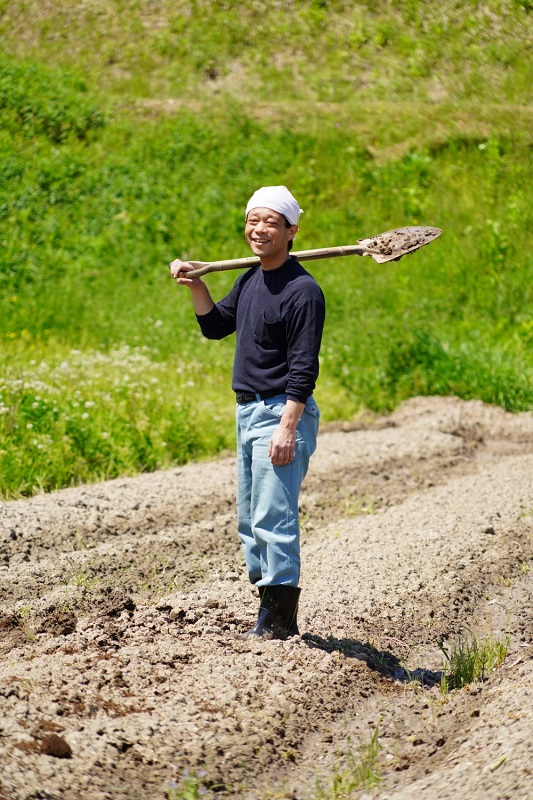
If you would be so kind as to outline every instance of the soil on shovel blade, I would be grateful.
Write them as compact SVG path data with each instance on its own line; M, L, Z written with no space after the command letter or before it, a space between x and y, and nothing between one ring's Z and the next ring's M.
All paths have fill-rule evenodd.
M392 416L322 430L301 500L302 562L300 636L284 641L243 641L238 636L253 624L259 603L247 581L235 529L235 460L231 458L0 504L0 799L97 800L211 797L313 799L346 769L363 760L373 737L381 783L344 796L394 800L418 798L533 799L533 414L510 415L498 408L451 398L417 398L403 404ZM444 695L440 687L444 657L438 643L449 650L459 635L510 641L504 665L486 670L483 679Z
M440 229L418 226L412 227L404 227L389 231L373 238L360 240L360 242L370 250L373 254L379 256L378 260L391 260L390 256L395 256L394 260L399 260L403 256L428 244L435 240L441 233Z

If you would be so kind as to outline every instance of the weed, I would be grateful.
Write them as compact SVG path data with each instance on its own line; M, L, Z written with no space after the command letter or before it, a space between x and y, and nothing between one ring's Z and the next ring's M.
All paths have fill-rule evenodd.
M33 611L33 605L29 604L28 604L20 608L17 613L22 620L27 620L31 615Z
M17 610L17 614L19 621L19 626L28 641L32 641L35 639L35 635L32 630L31 627L32 618L34 609L32 604L28 604Z
M207 800L213 797L216 792L224 788L222 785L217 784L212 786L212 791L206 787L205 779L206 773L202 771L189 773L187 770L180 776L175 765L170 765L175 777L169 783L169 787L167 793L167 800Z
M206 797L206 790L201 781L196 776L185 776L177 783L173 781L168 789L167 796L168 800L199 800Z
M457 641L447 649L441 641L438 645L445 658L441 681L441 691L445 694L454 689L459 689L478 680L484 680L491 671L503 663L508 653L510 641L509 637L499 640L491 636L479 640L471 631L460 635Z
M402 664L402 668L405 672L406 676L405 687L413 690L415 694L423 690L424 684L424 670L417 670L416 673L408 668L406 664Z
M376 727L368 743L359 746L355 755L350 751L347 756L345 766L339 769L331 778L330 785L325 788L319 780L315 789L314 800L344 800L355 796L355 793L365 789L368 790L378 785L381 779L381 775L377 763L380 747L378 739L378 728Z
M309 511L305 509L301 509L299 515L299 523L301 532L303 538L308 532L308 525L311 520L311 515Z
M502 586L508 588L512 586L512 578L508 576L502 575L497 578L497 583Z
M376 499L373 497L364 496L366 497L359 498L347 497L344 502L341 508L341 513L347 516L370 515L377 513L376 504Z
M95 577L91 577L90 571L84 571L82 570L73 574L69 582L71 584L77 587L82 587L87 589L96 587L98 584L98 579Z
M34 692L37 686L37 681L32 677L28 678L26 677L22 678L17 676L12 676L11 681L20 683L21 686L29 693Z

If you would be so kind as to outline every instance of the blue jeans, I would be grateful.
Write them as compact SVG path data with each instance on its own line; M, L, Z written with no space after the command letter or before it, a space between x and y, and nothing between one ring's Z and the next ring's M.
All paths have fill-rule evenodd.
M288 465L274 467L268 455L269 442L283 414L287 396L282 394L269 399L237 405L238 492L237 497L238 533L242 544L250 582L260 586L280 584L298 586L300 574L300 545L298 511L299 489L307 472L310 456L315 452L320 413L312 397L308 401L297 426L295 456Z

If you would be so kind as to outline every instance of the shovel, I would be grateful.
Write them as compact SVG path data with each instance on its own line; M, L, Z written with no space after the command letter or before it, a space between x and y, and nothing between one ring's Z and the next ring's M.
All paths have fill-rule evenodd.
M405 255L414 251L438 238L442 232L440 228L419 226L410 226L394 229L370 238L358 240L358 244L295 252L291 253L300 261L321 259L352 255L369 256L379 264L391 261L397 261ZM210 262L188 261L195 269L187 273L187 278L196 278L211 272L254 267L260 265L260 259L256 257L247 257L238 259Z

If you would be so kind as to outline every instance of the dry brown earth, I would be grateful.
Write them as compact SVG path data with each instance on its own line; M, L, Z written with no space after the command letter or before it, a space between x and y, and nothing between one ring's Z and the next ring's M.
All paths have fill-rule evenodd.
M327 789L332 776L378 731L380 786L350 795L375 800L447 799L465 795L471 800L533 799L533 414L508 415L500 409L450 398L418 398L406 403L389 417L322 431L302 498L303 561L300 637L284 642L244 642L237 635L252 624L257 601L245 578L234 521L235 466L232 458L0 504L0 800L85 800L191 798L203 795L184 791L183 775L196 773L208 797L314 799L318 780ZM504 665L481 682L444 696L437 685L444 662L437 642L449 643L468 628L480 638L510 636L510 650Z

